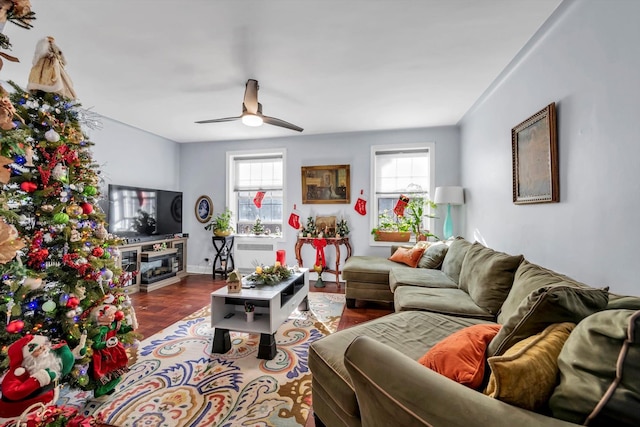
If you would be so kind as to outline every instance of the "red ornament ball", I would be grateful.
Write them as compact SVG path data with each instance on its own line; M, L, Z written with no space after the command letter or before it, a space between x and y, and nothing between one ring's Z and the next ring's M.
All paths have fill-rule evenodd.
M98 258L102 257L104 254L104 249L100 247L95 247L92 251L92 255Z
M37 190L37 184L34 183L29 181L25 181L20 184L20 188L24 191L28 193L31 193Z
M74 309L79 305L80 301L77 297L71 297L67 300L66 307L69 308Z
M119 311L116 311L114 318L116 321L120 321L124 319L124 313L122 311L118 310Z
M85 202L81 204L81 208L82 208L84 214L88 215L92 213L93 211L93 206L89 203Z
M21 320L14 320L9 323L6 328L7 332L12 333L19 333L24 327L24 322Z

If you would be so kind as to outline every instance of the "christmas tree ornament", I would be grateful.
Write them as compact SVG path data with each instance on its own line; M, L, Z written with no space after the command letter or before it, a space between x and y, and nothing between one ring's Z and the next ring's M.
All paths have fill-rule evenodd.
M67 224L69 221L69 215L63 212L59 212L53 215L53 222L56 224Z
M15 155L14 158L14 162L19 165L23 165L26 163L26 159L24 156L20 155Z
M84 195L89 196L93 196L97 194L97 188L91 185L86 185L88 186L85 186L82 192Z
M257 208L261 208L262 206L262 202L266 193L263 191L258 191L255 196L253 200L254 203Z
M105 252L103 248L99 247L95 247L92 251L92 255L98 258L102 257L103 256Z
M364 193L362 189L361 188L360 195L357 200L354 207L355 211L361 215L366 215L366 205L367 201L364 195Z
M64 305L68 308L74 309L79 305L80 301L77 297L73 296L72 296L68 298L66 304Z
M83 209L79 206L75 204L71 204L65 208L66 213L71 217L77 217L83 214Z
M49 142L58 142L60 139L60 135L53 129L51 129L44 133L45 139Z
M44 303L43 302L42 308L45 312L49 313L53 312L56 308L56 306L57 306L55 302L51 300L49 300Z
M37 190L38 185L30 181L25 181L20 184L20 188L24 191L28 193L31 193Z
M54 210L54 206L49 204L44 204L46 205L42 205L40 209L44 212L49 213L53 211Z
M21 320L14 320L10 322L9 322L6 328L7 332L12 333L18 333L22 331L24 327L24 322Z
M92 213L94 208L93 207L90 203L85 202L81 204L81 207L85 215L88 215Z
M26 159L25 166L30 167L34 167L33 159L34 153L33 149L30 145L25 148L25 157Z
M27 277L24 282L23 286L30 290L36 290L41 288L43 283L42 278L32 277Z
M60 163L58 163L53 169L51 172L51 176L54 180L66 183L67 181L68 183L68 167Z
M12 312L12 308L15 306L15 302L11 298L6 304L6 323L9 325Z

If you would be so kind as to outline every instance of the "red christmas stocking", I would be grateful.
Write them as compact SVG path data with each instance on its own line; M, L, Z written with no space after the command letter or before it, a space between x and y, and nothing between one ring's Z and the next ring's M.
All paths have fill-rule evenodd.
M258 191L255 196L253 200L254 203L257 208L261 208L262 204L262 201L265 195L265 192L261 191Z
M400 195L399 199L394 208L394 213L398 216L404 216L404 211L409 201L408 197L404 195Z
M367 202L363 194L363 190L361 190L360 197L358 198L354 207L355 211L359 213L361 215L366 215L366 204Z
M290 226L291 226L295 229L300 229L299 215L296 213L292 212L290 215L288 222Z

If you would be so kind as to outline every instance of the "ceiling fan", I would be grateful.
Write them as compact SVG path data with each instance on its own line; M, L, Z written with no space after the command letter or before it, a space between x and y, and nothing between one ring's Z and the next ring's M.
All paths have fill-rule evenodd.
M262 104L258 103L257 94L259 88L257 80L249 79L246 84L246 88L244 96L243 108L241 116L199 121L194 122L199 124L212 123L240 120L247 126L260 126L264 123L302 132L303 128L277 118L266 116L262 114Z

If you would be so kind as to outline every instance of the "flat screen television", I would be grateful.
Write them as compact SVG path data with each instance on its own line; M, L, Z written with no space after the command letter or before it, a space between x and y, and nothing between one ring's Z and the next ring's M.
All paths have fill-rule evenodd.
M109 184L107 219L109 232L120 237L129 238L160 237L167 235L182 233L182 192Z

